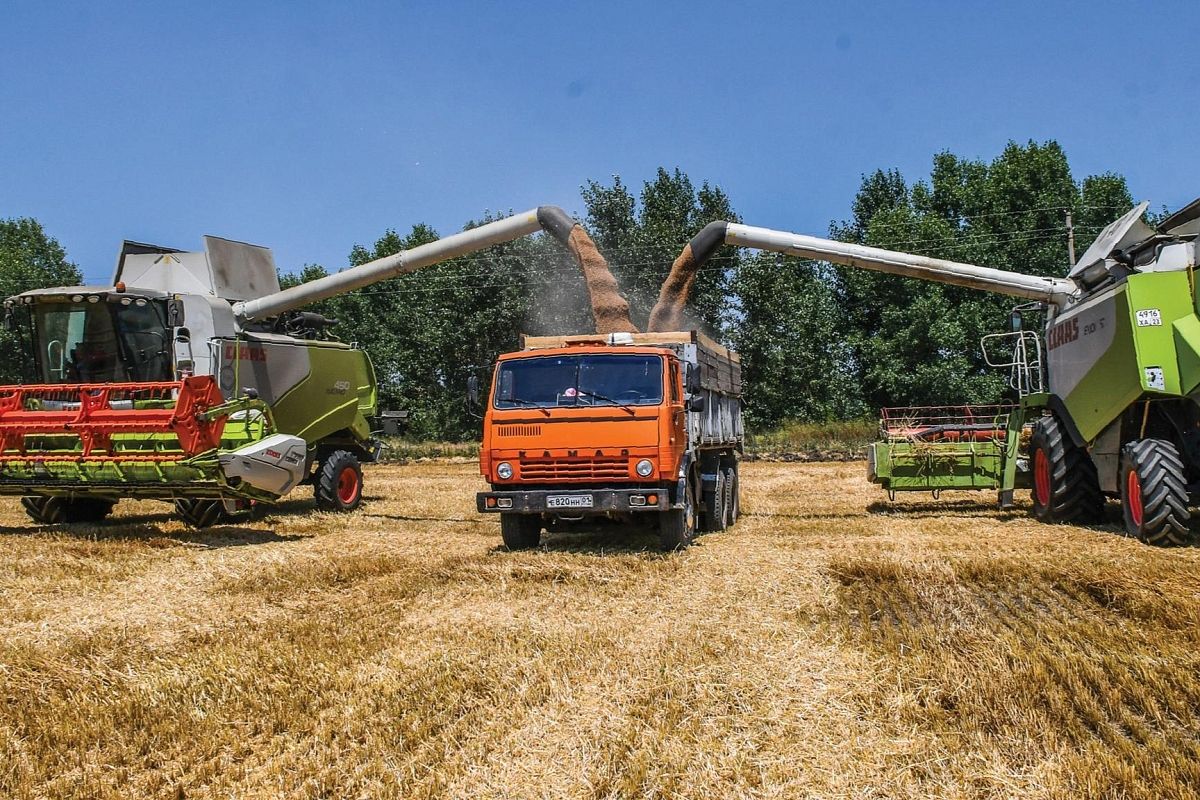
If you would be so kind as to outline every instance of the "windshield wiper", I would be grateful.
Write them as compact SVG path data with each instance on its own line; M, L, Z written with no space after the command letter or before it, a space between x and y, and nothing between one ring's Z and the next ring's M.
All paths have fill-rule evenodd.
M522 398L514 397L500 399L503 402L507 402L520 403L530 407L536 408L548 417L551 416L551 412L547 408L536 402Z
M622 403L615 399L589 390L577 389L578 393L586 394L597 399L609 402L621 408L631 414L631 416L636 416L636 411L630 405Z

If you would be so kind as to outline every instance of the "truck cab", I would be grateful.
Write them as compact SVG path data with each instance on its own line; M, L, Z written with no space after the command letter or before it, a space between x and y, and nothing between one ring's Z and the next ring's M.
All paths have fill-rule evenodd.
M719 513L725 523L726 472L736 473L736 452L741 448L740 401L710 396L700 384L695 333L680 334L614 334L609 336L526 337L524 350L503 355L497 361L484 416L480 469L491 490L477 495L477 507L483 513L499 513L505 542L512 549L537 545L542 527L554 528L591 517L626 522L653 514L668 547L687 543L700 515ZM725 419L727 436L705 436L715 422Z

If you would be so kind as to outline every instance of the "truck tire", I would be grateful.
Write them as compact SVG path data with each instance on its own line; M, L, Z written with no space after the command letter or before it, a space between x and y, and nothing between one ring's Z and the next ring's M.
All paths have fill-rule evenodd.
M1176 447L1169 441L1157 439L1144 439L1126 444L1122 450L1120 480L1120 494L1124 521L1127 532L1148 544L1159 546L1184 546L1191 543L1192 537L1188 528L1189 513L1188 506L1189 501L1183 464Z
M739 514L739 500L738 469L735 461L727 466L725 473L725 501L726 527L732 527L737 521Z
M111 512L116 502L100 498L71 498L52 496L26 496L21 498L21 503L27 514L34 521L43 524L91 523L103 521Z
M727 476L723 469L718 468L716 474L716 483L710 498L709 509L705 512L703 530L710 532L724 531L727 526Z
M314 482L314 492L317 509L328 511L348 512L357 508L361 504L363 483L361 467L356 457L350 452L343 450L337 450L328 454L320 463Z
M694 535L696 519L695 506L691 481L687 480L685 489L684 508L678 509L669 509L660 514L659 525L660 548L665 551L671 551L684 548L690 543Z
M539 516L511 513L501 513L500 518L502 539L507 549L512 551L536 548L539 544L542 525Z
M1044 416L1036 424L1030 443L1030 462L1033 473L1033 485L1031 493L1036 517L1042 522L1057 523L1098 520L1102 515L1104 497L1100 490L1096 468L1089 455L1070 440L1060 422L1054 416Z
M177 499L174 503L176 513L184 522L192 527L201 529L209 527L227 520L225 505L221 499L190 499Z

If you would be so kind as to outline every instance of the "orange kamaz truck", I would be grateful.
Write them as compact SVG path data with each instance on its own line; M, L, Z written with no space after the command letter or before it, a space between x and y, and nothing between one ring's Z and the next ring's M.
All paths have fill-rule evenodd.
M738 461L743 449L741 364L737 355L696 331L686 332L524 337L522 351L501 355L496 365L484 416L480 469L491 490L477 494L478 511L499 514L503 541L511 549L537 547L543 529L558 530L599 518L627 522L653 515L664 550L687 546L697 530L724 530L738 517Z

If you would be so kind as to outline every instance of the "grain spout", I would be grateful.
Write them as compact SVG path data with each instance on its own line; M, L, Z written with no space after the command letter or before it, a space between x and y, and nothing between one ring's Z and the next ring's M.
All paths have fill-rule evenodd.
M606 261L592 240L580 225L574 225L570 231L567 241L567 245L577 260L583 273L590 298L597 333L604 334L620 332L639 332L629 317L629 304L620 292L619 286Z

